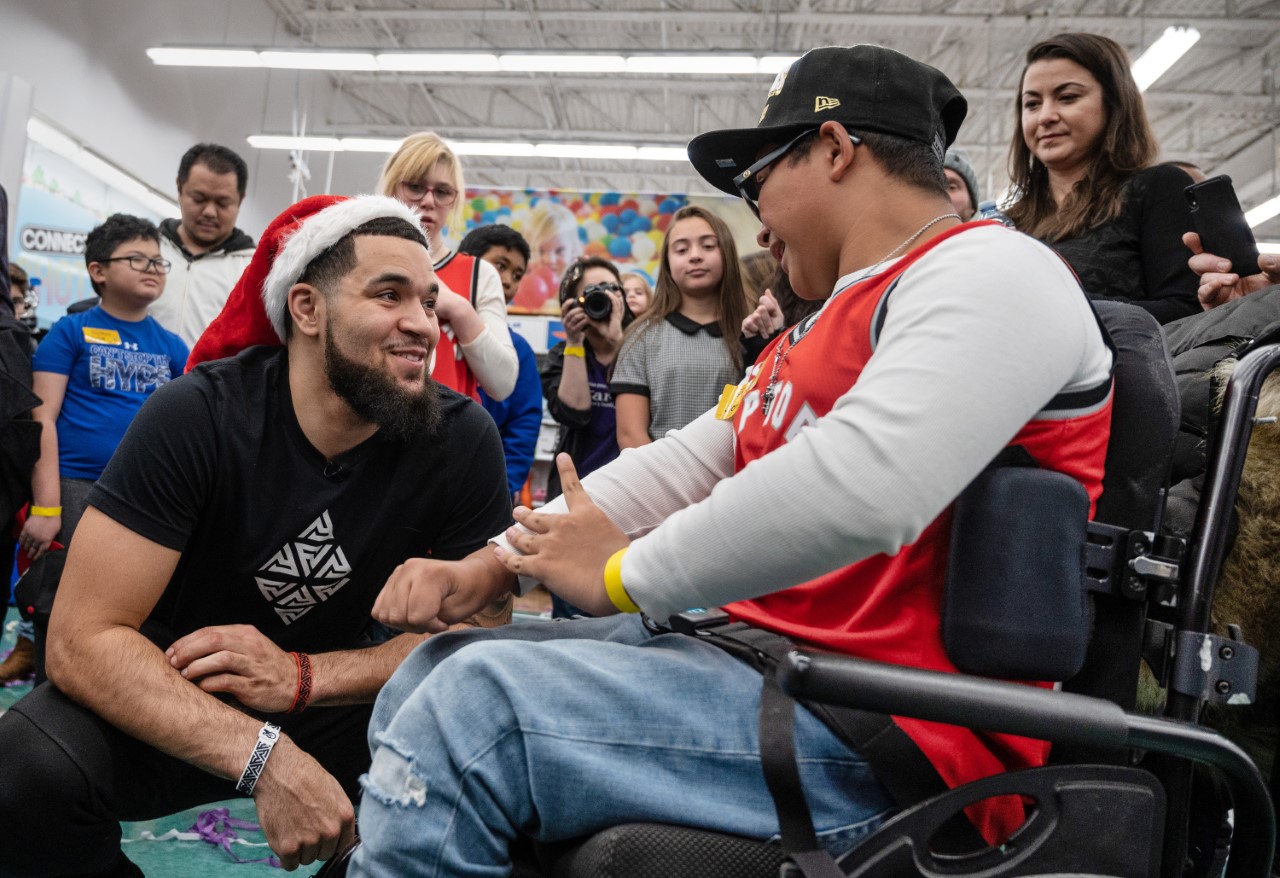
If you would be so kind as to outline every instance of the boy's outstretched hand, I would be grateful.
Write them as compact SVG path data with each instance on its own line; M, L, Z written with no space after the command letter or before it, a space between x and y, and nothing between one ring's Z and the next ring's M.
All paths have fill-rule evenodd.
M556 459L568 510L567 514L550 514L519 507L515 510L515 518L524 528L512 527L506 532L507 539L522 555L496 547L495 555L511 573L533 576L561 598L595 615L607 615L618 612L604 589L604 566L612 555L629 544L629 539L589 498L582 486L570 457L562 452Z

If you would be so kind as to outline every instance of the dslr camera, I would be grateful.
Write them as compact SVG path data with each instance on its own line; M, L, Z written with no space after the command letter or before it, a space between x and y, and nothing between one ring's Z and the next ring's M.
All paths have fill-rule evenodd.
M609 294L611 292L620 292L621 288L615 283L591 284L584 288L579 296L566 300L566 305L582 307L589 319L600 321L607 321L612 313L613 301Z

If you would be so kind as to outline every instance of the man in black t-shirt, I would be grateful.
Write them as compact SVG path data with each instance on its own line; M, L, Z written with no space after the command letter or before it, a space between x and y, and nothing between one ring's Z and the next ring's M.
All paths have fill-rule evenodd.
M362 642L376 594L399 565L414 557L462 559L510 522L501 440L482 408L431 381L428 364L440 331L433 310L438 288L415 215L391 198L317 196L292 207L270 226L239 286L253 290L284 347L253 347L235 357L202 365L156 392L141 411L92 494L68 558L49 629L46 682L0 718L0 749L11 755L0 791L0 875L139 875L119 849L119 821L151 818L241 793L253 795L266 838L287 869L330 857L353 836L356 778L367 766L368 703L421 636L404 634L375 647Z

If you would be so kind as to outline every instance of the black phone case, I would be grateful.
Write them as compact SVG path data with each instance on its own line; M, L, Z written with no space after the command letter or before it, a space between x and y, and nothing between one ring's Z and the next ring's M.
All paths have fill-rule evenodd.
M1200 237L1204 251L1231 261L1231 271L1243 276L1258 272L1258 252L1254 236L1244 217L1229 176L1222 175L1188 186L1185 190L1194 227Z

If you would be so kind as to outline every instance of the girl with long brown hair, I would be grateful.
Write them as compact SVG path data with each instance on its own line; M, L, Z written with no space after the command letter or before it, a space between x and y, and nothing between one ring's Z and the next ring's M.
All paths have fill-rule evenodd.
M1015 107L1016 128L1009 151L1015 201L1005 212L1016 227L1054 247L1071 265L1091 297L1130 300L1152 313L1161 324L1199 311L1196 277L1187 266L1188 255L1180 236L1193 228L1183 190L1192 180L1176 166L1154 164L1159 151L1123 47L1106 37L1084 33L1065 33L1036 44L1028 50Z
M699 206L685 206L676 212L664 240L653 299L649 308L628 329L610 382L617 408L618 444L622 449L650 443L672 429L683 427L715 404L725 385L738 382L742 368L742 353L737 339L742 322L754 307L743 287L736 246L727 224L712 212Z

